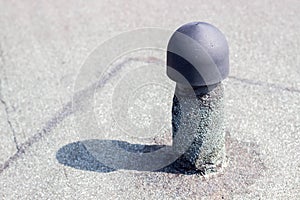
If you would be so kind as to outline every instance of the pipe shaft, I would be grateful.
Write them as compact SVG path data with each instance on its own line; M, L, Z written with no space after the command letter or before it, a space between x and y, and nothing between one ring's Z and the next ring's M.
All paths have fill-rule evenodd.
M207 174L211 172L216 172L222 165L225 155L225 140L224 117L224 89L222 83L219 83L212 86L204 86L193 88L193 90L186 88L183 85L177 84L173 100L172 117L173 147L175 151L183 153L179 159L174 163L176 168L186 171L199 171L204 174ZM189 141L187 147L187 143L182 141Z

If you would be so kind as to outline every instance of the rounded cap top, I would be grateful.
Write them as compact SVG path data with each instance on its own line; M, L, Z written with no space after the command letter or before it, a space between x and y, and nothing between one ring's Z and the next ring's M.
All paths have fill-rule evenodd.
M210 24L202 22L193 22L184 25L177 29L169 41L167 49L167 75L173 80L179 83L185 84L189 84L193 86L197 86L212 85L220 82L228 76L229 72L229 50L226 38L216 27Z

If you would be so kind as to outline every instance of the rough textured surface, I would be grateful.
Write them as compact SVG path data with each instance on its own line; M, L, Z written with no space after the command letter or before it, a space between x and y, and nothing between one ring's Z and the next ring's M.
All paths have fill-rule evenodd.
M208 2L204 0L128 1L78 1L72 4L68 1L57 0L47 1L10 1L0 0L0 60L1 95L7 106L0 105L1 119L1 154L5 160L0 167L0 198L7 199L160 199L272 199L300 200L300 194L300 71L300 23L299 0L288 0L284 1L264 0L243 1L233 0L216 0ZM161 74L165 74L165 50L155 54L142 53L129 56L135 58L129 62L121 59L122 66L95 94L95 111L99 124L99 133L93 136L89 134L89 128L73 122L75 117L85 117L84 111L72 111L71 102L74 81L82 64L90 53L102 42L122 32L142 27L161 27L174 30L181 25L195 20L208 22L217 26L227 37L230 49L231 75L223 82L225 87L225 119L227 130L230 134L227 147L228 165L222 174L208 179L193 175L186 175L178 173L120 170L101 174L101 165L96 172L98 164L79 146L75 154L67 155L75 148L70 148L64 155L75 167L59 163L56 156L60 149L85 139L101 139L122 140L134 144L161 145L171 145L171 110L174 85L166 90L149 87L158 92L154 95L141 90L138 94L145 94L142 99L154 99L154 102L145 105L143 101L132 100L134 112L144 114L151 110L155 110L155 121L167 126L154 136L144 139L132 138L118 128L113 120L110 100L116 83L129 72L139 81L151 80L154 74L146 73L140 76L131 71L131 67L146 64L155 57L163 61ZM16 153L15 145L6 116L6 108L17 140L23 150ZM149 115L139 120L137 113L132 116L134 123L148 123Z
M176 150L185 153L176 162L177 167L187 171L198 171L203 174L207 174L211 172L217 172L217 168L221 168L225 155L225 138L224 115L224 89L221 83L214 88L210 92L205 92L202 86L196 90L201 90L204 92L196 92L195 96L188 96L175 91L175 94L173 100L172 117L173 133L173 146Z

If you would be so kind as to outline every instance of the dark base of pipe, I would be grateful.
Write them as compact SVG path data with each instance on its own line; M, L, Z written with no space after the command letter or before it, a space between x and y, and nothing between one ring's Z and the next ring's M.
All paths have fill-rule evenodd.
M199 172L203 174L207 174L213 172L217 172L219 168L221 168L225 155L225 133L223 119L224 121L224 111L223 100L224 90L222 84L220 83L209 87L197 87L192 90L185 88L181 85L177 85L173 101L172 116L173 138L173 145L174 151L179 152L182 154L173 164L174 167L181 171L183 170L189 172Z

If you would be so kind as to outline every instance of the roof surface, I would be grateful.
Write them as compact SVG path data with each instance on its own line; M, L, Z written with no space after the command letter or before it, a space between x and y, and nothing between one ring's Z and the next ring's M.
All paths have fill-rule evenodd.
M33 1L0 1L0 172L0 199L42 199L53 198L78 199L174 199L300 199L300 35L299 12L300 4L298 0L276 1L267 0L241 1L234 0L224 1L173 1L109 1L103 0L88 3L60 1L37 2ZM139 28L148 27L157 27L163 30L175 30L181 25L193 21L204 21L215 25L226 35L230 50L230 76L224 81L226 101L226 133L227 165L221 173L208 177L180 174L169 171L136 171L124 163L128 162L126 157L118 157L122 165L117 169L112 169L93 157L84 144L91 139L91 144L105 143L107 152L114 151L113 141L120 145L134 144L134 150L171 144L171 107L175 84L165 76L165 51L157 49L143 49L133 52L128 52L104 67L99 66L100 72L85 75L81 70L91 59L91 53L97 51L104 59L115 53L115 49L104 48L103 43L109 39L113 41L119 34ZM77 88L78 77L83 79ZM90 121L90 116L95 116L94 121Z

